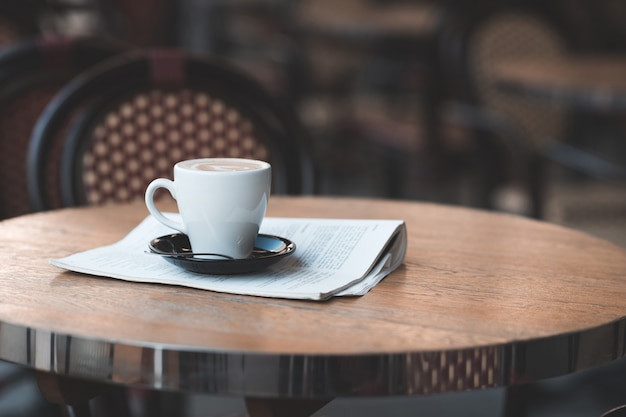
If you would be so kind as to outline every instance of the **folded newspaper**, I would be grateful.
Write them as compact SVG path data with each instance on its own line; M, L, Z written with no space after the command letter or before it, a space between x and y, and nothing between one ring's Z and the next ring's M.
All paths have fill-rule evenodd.
M283 218L269 217L264 219L260 232L287 238L296 244L296 252L262 271L238 275L210 275L191 272L173 265L157 255L146 253L150 241L154 238L176 232L148 216L124 238L114 244L89 250L58 259L49 260L52 265L76 272L137 282L177 285L219 292L278 298L324 300L334 296L355 296L364 295L390 273L402 264L406 252L407 240L405 223L399 220Z

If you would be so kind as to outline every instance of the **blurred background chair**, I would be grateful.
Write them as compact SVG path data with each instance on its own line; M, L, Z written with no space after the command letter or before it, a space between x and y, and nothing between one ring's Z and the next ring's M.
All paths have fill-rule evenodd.
M498 65L504 60L513 58L520 59L527 57L553 59L566 54L567 44L555 23L529 9L504 7L481 7L473 9L465 8L455 9L455 13L442 38L442 65L447 73L446 78L451 86L453 99L498 113L520 132L516 137L509 136L503 139L517 142L516 147L526 151L512 157L522 160L524 168L513 180L522 194L523 202L514 210L536 217L542 217L544 172L540 150L547 138L562 137L566 129L567 115L563 109L522 98L512 97L498 89L495 83ZM493 149L483 149L482 165L496 164L503 156ZM494 200L493 205L503 204ZM498 199L497 192L491 198ZM510 157L504 164L511 163Z
M556 58L516 58L501 63L495 85L512 98L528 99L540 104L548 104L571 113L568 129L559 137L546 137L537 149L538 156L544 160L547 166L543 170L543 178L539 177L537 182L543 186L537 188L538 200L543 202L543 207L539 207L544 218L551 213L546 213L547 197L551 196L555 180L560 180L562 185L569 184L588 188L592 186L598 190L602 188L618 190L620 185L626 184L626 147L623 142L626 132L621 121L626 113L626 84L623 77L626 72L626 55L592 55L572 53Z
M0 185L0 219L27 213L32 211L26 190L26 155L32 129L38 117L55 93L66 83L79 73L95 64L124 50L123 45L112 40L91 37L87 38L41 38L26 40L5 48L0 54L0 174L2 178Z
M256 82L233 67L218 60L200 58L174 50L135 51L115 57L76 78L57 94L38 121L33 133L28 157L29 173L29 191L34 205L39 211L53 207L47 184L48 177L56 178L62 186L62 206L101 204L111 201L128 201L142 197L148 182L157 177L171 177L174 163L183 159L206 157L243 157L267 160L273 167L273 194L305 194L314 192L314 170L305 135L291 111L279 103ZM60 140L64 147L62 164L48 159L48 153ZM73 123L68 123L76 109L80 109ZM67 141L58 133L67 127Z
M494 207L582 229L618 242L625 242L619 233L613 232L626 222L623 185L626 172L624 113L620 100L624 95L623 78L624 54L615 49L615 41L607 51L595 47L592 52L571 40L581 34L571 32L576 29L563 24L563 15L545 13L540 9L520 6L459 9L453 24L448 25L443 40L443 68L448 71L447 79L456 99L498 113L515 127L519 134L506 137L509 142L515 141L521 153L505 161L524 164L512 181L502 183L494 195ZM588 196L587 205L578 197L582 193Z

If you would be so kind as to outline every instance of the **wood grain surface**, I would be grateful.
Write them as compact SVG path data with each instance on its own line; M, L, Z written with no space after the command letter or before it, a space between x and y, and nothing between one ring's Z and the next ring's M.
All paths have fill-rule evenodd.
M67 272L47 264L49 259L115 242L126 234L148 214L143 204L73 209L29 215L0 222L3 241L0 258L0 321L88 338L141 345L145 343L171 344L211 351L234 351L268 353L338 354L433 351L503 344L579 331L621 319L626 313L626 251L612 244L563 227L509 215L423 203L343 198L271 197L269 216L405 219L408 231L408 252L404 264L363 297L337 298L324 302L275 299L235 295L163 285L134 283Z

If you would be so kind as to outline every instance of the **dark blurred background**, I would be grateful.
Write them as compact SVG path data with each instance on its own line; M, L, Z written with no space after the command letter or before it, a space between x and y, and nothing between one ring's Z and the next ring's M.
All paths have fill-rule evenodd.
M0 49L26 38L94 35L112 37L136 47L177 47L194 53L224 57L255 77L288 106L295 108L312 141L318 193L419 200L483 208L537 218L575 228L626 247L626 189L624 181L599 176L570 161L568 152L550 146L553 141L577 147L615 166L626 166L626 107L591 109L535 99L505 91L497 87L495 71L499 60L579 55L610 55L621 59L626 51L626 2L622 0L410 0L0 0ZM340 401L317 415L415 415L409 410L422 407L425 412L461 415L500 415L502 390L494 390L469 400L463 393L444 404L429 398L400 402L396 414L367 401L356 406ZM24 375L1 364L0 385L0 416L56 415L41 399L31 379L15 384ZM558 400L572 407L537 408L534 415L584 415L585 405L591 415L599 390ZM212 413L202 398L190 398L191 415L234 415L242 410L237 399L212 402ZM613 369L596 374L604 393L615 382ZM565 385L578 390L575 379L563 379L545 389L558 394ZM541 189L540 199L534 194L533 183Z
M413 199L474 206L537 217L583 230L626 246L626 199L624 182L604 181L550 162L539 180L545 182L539 216L527 183L533 169L525 158L551 140L580 146L616 164L626 164L624 111L588 111L513 95L496 89L494 70L499 59L514 57L536 57L566 54L600 54L621 55L626 47L626 3L620 0L511 0L507 1L419 0L61 0L0 1L0 42L5 45L25 37L100 35L116 38L136 47L178 47L195 53L222 56L249 72L296 111L312 138L319 193Z

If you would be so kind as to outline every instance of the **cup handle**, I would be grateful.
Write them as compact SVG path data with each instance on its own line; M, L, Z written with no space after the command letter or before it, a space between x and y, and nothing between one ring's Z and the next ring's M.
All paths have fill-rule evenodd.
M148 210L155 219L166 226L186 234L186 230L183 224L167 217L157 208L154 202L154 194L158 188L165 188L175 200L176 196L174 182L165 178L159 178L152 181L147 187L145 195L145 203L148 209Z

